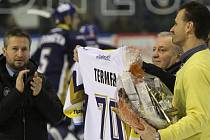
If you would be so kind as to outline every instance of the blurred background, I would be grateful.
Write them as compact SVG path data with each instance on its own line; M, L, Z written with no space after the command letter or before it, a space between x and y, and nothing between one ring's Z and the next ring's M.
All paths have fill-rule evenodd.
M178 8L182 3L190 1L191 0L0 0L0 39L7 29L14 26L18 26L28 31L32 35L33 39L33 46L31 52L32 54L37 46L40 35L45 33L54 26L50 15L55 7L60 3L66 2L70 2L76 5L80 13L79 17L80 21L80 26L84 24L89 23L97 25L100 31L99 37L99 41L118 46L127 45L140 46L143 48L154 45L154 38L157 33L161 31L168 31L173 24L175 15ZM206 5L210 8L210 0L196 0ZM1 41L1 48L2 46L2 38Z
M79 26L73 30L79 31L80 26L87 24L92 24L96 25L99 31L97 35L98 42L112 45L117 47L121 47L125 45L140 47L142 50L142 57L145 62L151 62L153 45L155 44L156 35L160 32L165 31L169 31L174 23L174 19L177 11L180 5L186 2L193 1L191 0L0 0L0 54L1 54L3 45L2 38L5 32L12 27L17 26L22 28L29 32L32 37L31 55L33 54L39 45L40 36L46 33L55 26L51 14L53 13L53 9L59 5L59 3L71 2L71 3L75 4L79 12L78 21L80 21ZM205 4L210 10L210 0L193 0ZM70 132L65 140L75 140Z

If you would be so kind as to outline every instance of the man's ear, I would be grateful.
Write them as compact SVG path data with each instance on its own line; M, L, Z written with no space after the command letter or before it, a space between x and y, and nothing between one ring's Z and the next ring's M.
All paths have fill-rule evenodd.
M192 32L194 27L194 23L192 21L188 21L190 22L187 22L186 27L186 32L188 33Z
M6 48L4 47L2 49L4 57L6 54Z

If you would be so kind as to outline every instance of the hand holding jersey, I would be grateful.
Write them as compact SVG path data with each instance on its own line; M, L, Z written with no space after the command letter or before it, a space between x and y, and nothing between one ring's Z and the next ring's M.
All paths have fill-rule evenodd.
M73 57L74 55L73 60L76 62L78 62L78 53L77 49L80 47L83 47L79 45L77 45L73 51L74 52Z

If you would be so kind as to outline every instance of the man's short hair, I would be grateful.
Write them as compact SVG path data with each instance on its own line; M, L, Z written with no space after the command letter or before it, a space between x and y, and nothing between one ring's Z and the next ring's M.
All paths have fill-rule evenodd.
M199 39L201 39L206 40L208 36L210 29L210 13L207 7L197 2L193 1L188 3L187 3L183 5L179 8L179 12L181 10L185 10L185 15L183 20L186 21L192 21L194 25L195 31L194 30L195 36Z
M28 39L29 41L29 47L31 44L31 38L29 34L23 30L19 28L15 27L16 28L13 28L7 31L4 35L4 39L3 40L5 49L7 47L8 43L9 42L7 42L10 37L24 37Z

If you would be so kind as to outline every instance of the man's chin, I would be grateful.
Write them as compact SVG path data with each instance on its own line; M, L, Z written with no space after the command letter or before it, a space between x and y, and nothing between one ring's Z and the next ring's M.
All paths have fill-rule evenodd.
M161 64L157 62L154 62L152 63L158 67L161 67Z
M21 70L25 69L25 65L23 64L21 65L16 65L13 67L17 70Z

